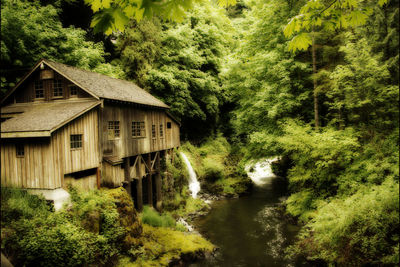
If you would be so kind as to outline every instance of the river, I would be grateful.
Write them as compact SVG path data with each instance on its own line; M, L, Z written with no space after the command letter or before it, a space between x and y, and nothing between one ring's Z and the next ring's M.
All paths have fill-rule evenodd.
M220 248L215 257L191 264L192 267L199 266L270 266L293 266L294 264L284 258L284 249L293 242L294 238L300 227L288 223L282 216L277 207L285 199L287 192L287 184L285 179L278 177L272 177L270 176L259 179L250 195L236 199L232 199L217 201L212 204L212 209L207 215L197 218L194 222L194 226L200 233L214 244Z

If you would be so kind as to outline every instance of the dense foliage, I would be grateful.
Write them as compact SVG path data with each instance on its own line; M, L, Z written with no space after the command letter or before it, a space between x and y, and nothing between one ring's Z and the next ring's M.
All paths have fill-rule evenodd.
M196 141L201 146L183 145L205 189L218 194L235 195L248 189L245 179L236 179L242 175L243 158L256 158L279 155L284 158L290 193L286 203L286 211L304 225L296 243L288 251L290 257L334 265L394 265L399 263L399 109L399 1L308 1L244 0L226 10L208 1L195 6L193 1L164 1L178 5L156 10L153 1L109 1L87 0L95 13L92 26L116 37L114 59L104 51L103 44L88 39L87 30L62 26L58 1L2 0L1 50L2 88L10 87L23 73L42 57L132 80L171 106L171 111L182 123L182 139ZM19 262L29 264L43 259L43 253L56 259L61 255L69 263L92 262L101 255L101 264L111 261L123 242L124 233L119 227L107 228L108 223L125 224L115 210L115 203L96 194L75 200L80 208L53 215L43 201L27 196L14 197L5 191L8 197L2 218L5 225L15 221L16 228L4 230L7 246L23 252L12 256ZM164 207L176 216L208 207L190 197L187 188L187 173L181 159L177 157L174 163L166 162L163 187L166 197ZM169 247L163 235L173 230L146 226L149 247L145 246L146 254L134 249L129 254L144 260L156 260L157 251L173 257L175 247ZM174 225L169 217L163 217L146 209L146 222L155 225ZM105 223L97 226L92 224L98 216L104 216ZM155 246L155 237L164 241L162 248ZM45 242L46 238L54 239L54 248ZM181 22L166 21L162 18L176 19ZM181 232L175 238L182 241Z
M21 0L17 1L9 0L1 0L1 76L2 90L9 88L39 60L44 58L110 75L116 77L122 77L122 72L120 68L105 62L104 58L106 54L102 43L96 43L86 40L86 31L72 26L65 28L63 27L59 17L60 9L53 5L48 5L42 6L39 1L29 1Z
M364 26L347 25L348 30L334 30L321 27L311 28L311 24L301 30L302 16L296 18L298 26L286 23L299 12L309 12L305 17L316 11L308 5L322 5L317 1L302 3L267 1L248 1L249 10L236 20L242 27L239 31L244 40L229 64L225 85L229 88L238 104L232 120L236 134L247 144L249 157L280 155L290 159L287 172L291 194L286 202L287 212L305 224L296 244L288 251L290 256L320 262L358 266L365 264L398 264L399 220L399 173L398 70L392 63L398 59L398 51L391 48L398 45L398 35L394 35L394 30L398 28L398 1L390 1L382 6L357 3L370 11L359 24ZM301 31L310 30L315 38L316 59L314 75L310 68L313 64L311 52L288 53L300 39ZM300 32L296 40L286 40L282 30L286 27L295 27L292 31ZM315 103L317 100L320 122L320 129L312 128ZM323 23L336 23L334 18L326 16ZM307 48L311 43L311 39L303 44ZM252 31L247 31L251 24Z

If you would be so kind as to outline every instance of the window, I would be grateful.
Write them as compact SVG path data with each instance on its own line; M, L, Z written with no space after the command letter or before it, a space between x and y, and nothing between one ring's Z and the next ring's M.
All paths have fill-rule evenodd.
M44 93L43 82L41 81L35 81L34 87L35 91L35 98L39 99L40 98L44 98Z
M167 129L171 129L171 122L167 122Z
M160 124L159 126L160 138L163 138L164 136L164 131L163 124Z
M16 156L19 157L24 157L24 145L22 144L16 144Z
M111 140L115 139L120 137L120 126L119 121L109 121L108 124L108 139Z
M132 122L132 137L144 137L145 135L145 124L142 120L142 122L134 122L136 121Z
M70 136L70 139L71 149L75 149L82 148L82 134L74 134Z
M72 86L69 86L70 90L70 96L77 96L78 92L78 87L74 85L70 85Z
M152 125L152 138L155 139L156 137L156 125Z
M53 82L53 96L56 97L62 97L63 95L63 87L62 80L58 79L55 79Z

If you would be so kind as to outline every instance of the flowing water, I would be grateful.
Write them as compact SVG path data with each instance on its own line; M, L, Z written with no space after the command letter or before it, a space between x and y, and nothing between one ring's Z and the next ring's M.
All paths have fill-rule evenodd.
M181 155L187 167L189 174L189 189L193 198L197 198L197 195L200 190L200 183L198 182L196 174L188 159L184 153L182 152L180 152Z
M284 251L287 246L292 243L299 228L285 221L278 209L278 205L284 200L287 192L287 187L286 180L272 174L270 167L271 160L266 160L253 167L253 172L249 173L255 184L253 191L250 195L236 199L224 200L213 203L210 213L195 220L194 224L197 230L201 233L214 244L220 248L215 257L192 264L191 266L270 266L290 266L294 264L284 258Z

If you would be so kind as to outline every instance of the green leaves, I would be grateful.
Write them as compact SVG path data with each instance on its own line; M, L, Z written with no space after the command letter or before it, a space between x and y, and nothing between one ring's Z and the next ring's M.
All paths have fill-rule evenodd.
M292 38L288 45L288 50L294 52L296 52L296 50L307 50L307 49L312 43L311 34L309 33L304 33L304 32L302 33L297 35Z
M321 27L327 31L333 31L336 29L352 27L356 27L365 24L370 14L371 16L371 7L359 0L350 0L340 1L334 0L330 2L326 2L321 0L309 0L301 9L299 14L291 19L284 29L284 33L287 38L297 33L304 36L292 39L291 44L288 49L293 52L297 50L306 50L311 44L308 37L306 39L304 33L308 33L316 27ZM386 3L386 0L378 1L378 5L382 5Z

